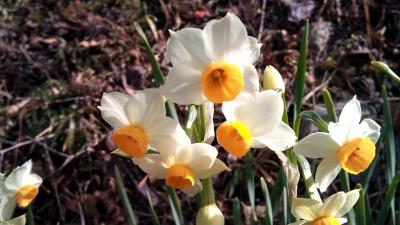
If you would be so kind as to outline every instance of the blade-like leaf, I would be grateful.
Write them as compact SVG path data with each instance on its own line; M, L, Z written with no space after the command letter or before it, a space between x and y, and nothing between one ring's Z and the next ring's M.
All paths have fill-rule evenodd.
M328 124L316 113L312 111L302 111L300 115L302 119L305 119L310 121L315 125L317 126L320 131L324 132L328 132Z
M387 191L383 202L381 206L381 209L378 216L377 223L375 224L380 225L386 224L385 223L386 219L389 214L390 213L388 213L391 207L391 203L394 199L395 194L398 189L398 185L400 180L400 172L397 172L397 173L391 181L390 185Z
M331 96L328 90L327 89L323 89L322 93L323 95L323 100L326 107L329 119L333 122L337 122L338 121L334 106L334 104Z
M360 189L360 196L358 201L355 207L356 219L356 224L359 225L367 225L366 221L366 215L365 198L365 194L363 188L360 184L357 184L355 188ZM370 224L369 222L368 224Z
M239 202L238 198L235 198L233 201L233 215L234 225L240 225L242 224L241 217L240 200Z
M273 215L271 201L268 188L266 183L263 177L260 178L261 189L263 193L264 198L266 205L265 214L263 222L264 225L272 225L273 223Z
M172 212L175 224L178 225L182 225L184 224L183 215L181 210L180 203L176 194L175 189L171 188L172 187L167 187L168 198L169 202Z
M257 222L257 218L255 208L255 184L253 166L253 158L252 153L250 150L245 156L245 164L246 180L249 198L251 207L252 207L253 216L253 220Z
M152 202L151 197L149 192L147 192L147 197L149 205L149 207L152 219L153 225L160 225L160 222L158 218L157 213L156 213Z
M121 175L117 166L116 165L114 169L117 185L117 189L121 198L123 207L126 215L127 216L128 224L131 225L136 225L137 223L136 217L133 210L131 205L124 186Z

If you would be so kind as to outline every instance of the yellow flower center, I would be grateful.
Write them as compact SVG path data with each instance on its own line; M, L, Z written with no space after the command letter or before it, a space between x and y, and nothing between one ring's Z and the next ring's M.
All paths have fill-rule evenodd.
M370 138L360 139L362 138L356 138L341 147L337 154L337 159L342 168L348 172L352 174L357 174L367 169L371 163L375 156L375 145Z
M251 146L251 133L248 127L244 123L237 121L233 122L226 122L219 126L216 131L217 139L219 144L227 151L231 154L237 157L241 157L245 155L249 150Z
M23 187L16 193L16 200L19 206L22 207L27 207L37 195L39 191L39 188L35 185L27 185Z
M169 186L180 189L185 189L193 187L195 182L194 175L191 169L188 167L184 165L179 164L175 164L168 169L166 179L166 184Z
M224 62L210 64L203 72L201 78L201 86L204 94L211 102L216 103L221 103L225 101L233 100L240 92L243 88L244 84L244 80L243 75L240 68L236 65Z
M311 225L340 225L340 222L335 218L330 217L326 217L324 218L320 218L312 222Z
M133 157L143 157L147 151L148 146L148 142L147 137L143 130L141 128L133 126L134 125L129 125L115 130L112 136L112 139L119 149L125 153Z

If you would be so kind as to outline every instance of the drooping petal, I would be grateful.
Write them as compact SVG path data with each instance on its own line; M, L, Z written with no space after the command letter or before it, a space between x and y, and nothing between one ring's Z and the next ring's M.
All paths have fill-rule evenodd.
M208 51L208 47L203 37L202 30L195 28L185 28L175 32L170 31L171 37L168 41L167 46L167 52L168 58L172 64L175 66L182 63L189 63L193 66L199 69L205 68L211 61L210 54Z
M198 174L199 178L202 179L207 178L220 173L226 170L230 170L226 165L226 164L219 159L217 157L214 162L212 166L208 169L203 171Z
M196 143L187 146L178 153L177 158L178 163L184 164L191 168L193 172L197 175L211 168L214 163L217 156L218 152L216 148L208 144L202 143Z
M212 57L215 61L221 61L228 57L233 52L238 52L245 47L243 46L248 41L247 31L244 25L237 16L229 12L226 16L218 20L213 20L207 23L207 24L203 30L203 35L207 44L209 46Z
M173 119L166 117L161 117L154 119L148 123L144 125L143 129L144 129L147 135L148 141L150 148L154 148L157 152L168 154L173 154L184 147L190 144L190 140L187 136L185 132L181 127L179 123Z
M331 137L328 133L321 132L317 132L309 135L304 138L297 143L293 148L296 153L310 158L323 158L330 155L334 154L338 151L340 147Z
M284 123L285 122L280 121L278 125L271 131L265 133L258 136L254 136L252 139L252 147L255 148L262 148L266 146L275 151L283 151L293 146L296 142L297 137L296 136L294 132L291 128L291 127Z
M26 215L24 215L26 214L22 215L12 219L13 220L6 221L5 220L4 225L25 225L26 223ZM2 223L1 223L2 225L4 224Z
M174 164L174 156L172 155L150 154L149 154L145 156L147 157L137 158L132 158L133 162L139 166L144 172L153 177L159 179L165 179L167 174L168 168Z
M324 202L319 214L319 217L336 217L338 211L342 208L345 203L346 198L346 194L343 192L339 192L337 193L332 195L327 198Z
M202 184L199 179L196 179L194 186L191 188L185 189L181 189L182 191L190 197L192 197L196 195L198 193L202 191Z
M169 72L164 85L161 89L163 93L167 98L176 103L184 105L193 104L199 105L204 103L208 100L203 93L200 82L202 71L196 69L191 65L187 63L181 63L174 66Z
M332 156L324 159L323 159L317 169L315 177L315 181L317 186L320 190L321 192L325 192L327 188L337 176L341 169L341 168L336 159L335 155Z
M0 200L0 221L6 221L10 220L12 216L17 205L17 201L16 201L15 197L11 197L11 198L7 196L3 196Z
M241 122L247 125L251 132L252 136L259 136L273 130L280 122L282 117L283 111L283 102L280 93L270 90L260 92L254 101L250 101L237 107L235 111L236 119Z
M114 128L119 128L121 127L129 124L129 121L124 111L124 105L128 102L131 97L131 96L118 92L111 92L109 93L104 93L101 100L101 104L98 108L100 109L103 119L108 123Z
M313 199L299 198L294 198L292 202L292 206L291 208L292 214L296 217L300 219L303 219L307 221L312 221L318 218L318 212L322 204L321 202Z
M344 124L350 125L354 124L358 124L360 122L362 113L360 103L357 99L355 95L348 103L346 103L341 112L339 119L339 123Z
M337 211L335 216L337 217L341 217L348 213L351 210L358 200L360 196L359 191L361 190L357 189L346 193L345 195L346 199L344 201L344 205Z

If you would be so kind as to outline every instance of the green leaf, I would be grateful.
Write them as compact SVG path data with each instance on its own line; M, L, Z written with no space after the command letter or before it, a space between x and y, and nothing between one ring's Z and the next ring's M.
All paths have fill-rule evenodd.
M304 93L305 78L307 65L306 67L307 56L307 52L309 35L309 22L307 19L307 21L304 28L303 34L300 45L300 56L299 54L297 73L295 81L295 95L294 116L294 121L296 121L297 116L300 114L301 110L302 101Z
M272 208L271 201L268 188L266 183L263 177L261 177L260 180L261 188L264 198L266 205L265 214L263 222L264 225L272 225L273 223L273 213Z
M303 111L302 113L301 111L300 117L303 119L309 120L310 121L319 128L320 131L324 132L328 132L328 125L326 121L321 118L318 114L312 111Z
M147 190L147 197L149 205L149 209L150 209L151 216L153 223L153 225L160 225L160 223L157 215L154 208L151 198L150 194Z
M233 215L234 225L242 225L241 216L240 201L239 202L238 198L234 198L233 203Z
M390 185L387 191L383 202L381 206L381 209L378 215L377 223L375 224L380 225L386 224L385 223L386 219L389 213L388 213L391 207L391 203L394 199L394 197L398 188L397 189L400 179L400 172L397 172L397 173L391 181Z
M123 207L126 215L127 216L128 224L131 225L136 225L137 223L136 217L133 210L126 192L122 179L121 175L117 166L116 165L114 169L117 185L117 189L121 198Z
M385 126L384 133L384 148L387 162L387 177L389 183L393 178L395 173L396 167L396 150L394 133L393 126L392 118L390 108L390 104L387 95L386 89L383 85L382 88L383 103L384 122ZM392 219L393 224L396 224L396 218L395 203L393 200L391 203L390 201L391 217L391 221Z
M279 202L279 201L281 197L286 180L286 176L282 167L279 168L281 169L279 169L275 183L275 184L272 189L271 202L272 210L275 214L278 210L277 210Z
M250 202L252 208L253 216L253 220L257 222L257 218L255 208L255 184L253 166L253 158L251 150L245 155L245 167L247 188Z
M360 196L358 201L355 207L356 217L356 224L359 225L367 225L366 214L365 198L365 194L363 188L360 184L356 184L356 189L360 189Z
M301 155L297 155L299 165L301 169L300 171L304 181L307 191L307 196L312 198L314 199L321 200L321 199L313 178L312 173L309 162L307 160L305 157Z
M36 224L34 222L34 216L31 205L30 204L27 208L27 223L28 225L32 225Z
M334 104L331 96L328 90L327 89L323 89L322 91L324 104L325 104L330 121L335 122L337 122L338 121L334 106Z
M172 188L168 186L167 189L169 203L171 208L174 220L176 225L183 225L184 223L183 215L181 210L180 203L176 194L175 189Z
M288 216L290 216L290 213L288 213L289 204L288 201L288 194L287 187L284 187L283 192L283 219L282 223L283 225L287 225L288 223Z
M141 27L138 23L134 22L134 26L136 30L141 38L144 44L145 49L151 65L156 84L159 87L163 85L165 81L161 70L153 52L151 48L145 33ZM176 120L178 120L178 118L174 104L169 101L166 102L166 107L167 115L172 118Z

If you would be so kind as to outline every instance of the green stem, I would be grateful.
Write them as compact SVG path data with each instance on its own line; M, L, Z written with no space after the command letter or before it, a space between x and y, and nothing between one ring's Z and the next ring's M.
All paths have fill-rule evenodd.
M30 204L27 208L27 217L28 225L34 225L34 217L33 212Z
M203 179L201 180L203 188L201 194L200 192L201 198L201 202L200 207L203 207L209 205L215 204L214 189L213 191L212 181L211 177L207 177L209 178Z

